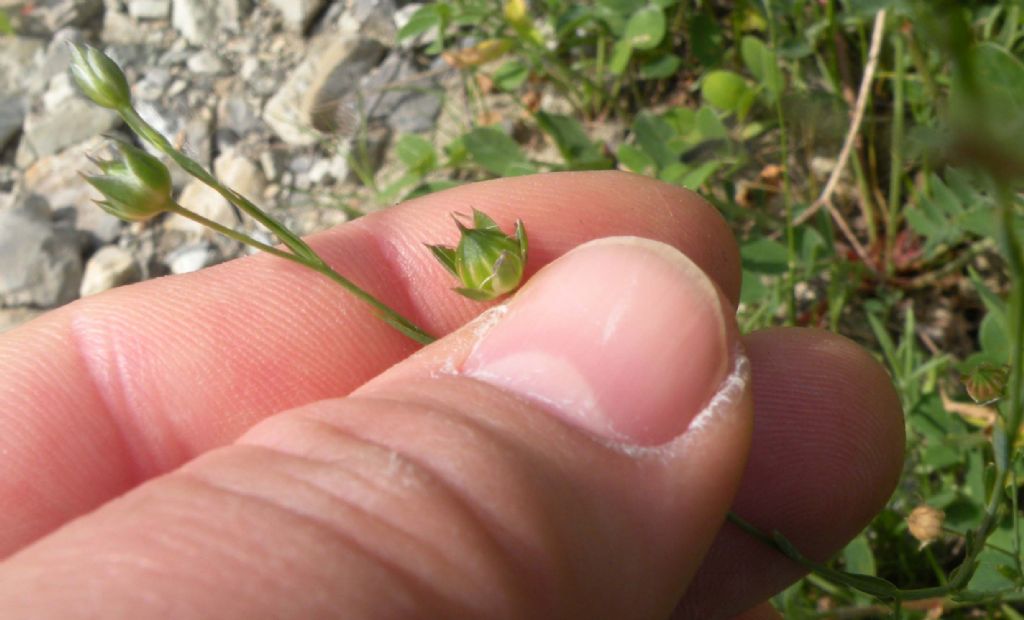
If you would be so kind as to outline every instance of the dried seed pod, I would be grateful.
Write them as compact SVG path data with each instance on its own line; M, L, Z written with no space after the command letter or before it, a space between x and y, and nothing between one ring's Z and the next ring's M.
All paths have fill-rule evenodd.
M912 536L919 541L921 549L935 541L941 536L945 515L943 511L928 505L920 505L913 509L907 519L908 528Z

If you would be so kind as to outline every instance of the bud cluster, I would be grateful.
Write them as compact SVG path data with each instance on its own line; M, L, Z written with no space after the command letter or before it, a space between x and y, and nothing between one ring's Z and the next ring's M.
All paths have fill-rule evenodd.
M473 214L473 228L469 228L454 217L461 236L457 247L437 245L428 246L442 265L458 278L461 284L455 291L471 299L479 301L489 301L515 290L522 280L526 261L528 244L525 228L520 220L516 222L514 236L506 235L491 218L482 212L474 209Z

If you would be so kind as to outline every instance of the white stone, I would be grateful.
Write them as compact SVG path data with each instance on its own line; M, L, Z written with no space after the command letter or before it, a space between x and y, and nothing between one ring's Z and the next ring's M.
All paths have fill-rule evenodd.
M173 0L172 9L172 26L179 31L188 42L194 45L212 44L216 39L216 35L221 31L238 32L243 19L250 8L250 0Z
M84 297L102 292L121 285L138 281L141 275L137 264L132 255L125 250L113 245L109 245L101 248L90 257L86 264L80 288L80 296Z
M214 163L214 170L217 178L225 185L253 201L259 200L262 195L266 182L259 166L232 150L221 154ZM185 186L178 201L183 207L229 228L235 228L239 223L235 210L218 192L197 180L193 180ZM208 229L204 226L177 214L168 217L164 223L165 228L195 234L201 234Z
M129 0L128 5L128 12L133 18L141 20L152 19L166 19L170 14L171 4L170 0Z
M287 25L292 28L298 30L304 30L309 26L311 21L325 4L325 0L269 0L269 4L275 7L282 15Z
M207 243L199 243L181 247L170 254L166 260L171 273L178 274L191 273L216 263L219 259L217 250Z

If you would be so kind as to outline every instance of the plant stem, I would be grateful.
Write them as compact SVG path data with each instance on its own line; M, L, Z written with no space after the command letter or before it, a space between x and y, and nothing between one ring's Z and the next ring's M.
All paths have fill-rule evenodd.
M902 156L904 127L904 83L905 73L904 38L898 33L892 38L895 69L893 84L893 115L890 157L890 171L888 205L885 224L886 231L885 242L885 273L891 276L894 270L893 256L900 216L903 160Z
M403 334L420 344L430 344L435 338L369 293L335 271L301 239L242 195L223 185L199 164L173 147L167 139L150 125L129 105L117 111L133 131L168 156L187 172L212 188L232 204L241 209L276 235L293 253L288 253L257 241L196 214L178 205L172 211L207 226L233 239L310 268L336 282L356 297L371 306L382 320Z
M298 256L261 242L253 238L218 223L188 209L177 203L172 203L168 210L171 212L196 222L225 236L246 245L281 258L305 265L307 264Z

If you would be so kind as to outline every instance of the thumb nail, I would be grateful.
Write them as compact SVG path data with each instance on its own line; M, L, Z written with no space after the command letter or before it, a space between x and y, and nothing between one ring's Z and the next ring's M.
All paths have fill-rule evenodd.
M600 437L637 446L661 445L680 435L718 391L730 372L736 332L718 289L697 265L669 245L645 239L621 237L598 240L579 247L535 275L508 305L507 313L481 338L463 365L464 374L541 403L553 414Z

